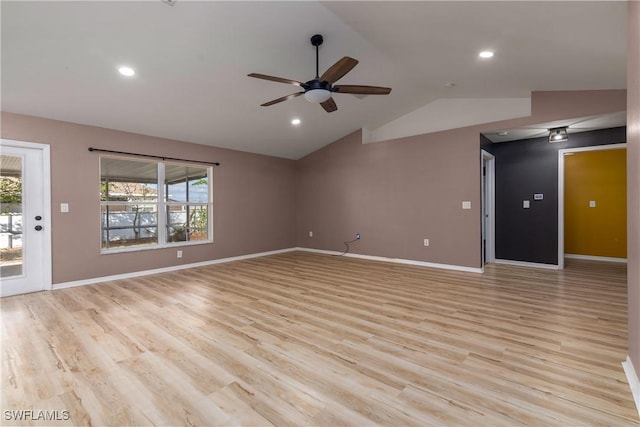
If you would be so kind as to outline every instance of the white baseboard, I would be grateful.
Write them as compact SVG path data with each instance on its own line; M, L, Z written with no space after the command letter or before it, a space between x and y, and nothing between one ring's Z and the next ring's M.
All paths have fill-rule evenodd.
M501 264L517 266L528 267L538 268L545 269L558 270L560 266L553 264L537 263L511 260L501 259L495 259L493 262L497 264Z
M149 275L162 273L204 266L260 257L289 252L295 251L297 248L287 248L285 249L277 250L238 256L207 261L173 266L149 270L139 271L129 273L107 276L75 281L59 283L52 286L53 290L93 284L109 281L132 278Z
M476 273L483 273L483 268L477 268L455 265L434 263L414 260L376 256L366 255L354 253L348 253L343 256L369 260L387 262L425 267L442 269ZM296 250L301 251L333 255L342 255L342 252L309 248L297 247Z
M575 254L565 254L564 256L565 258L574 259L584 260L597 261L613 262L620 263L627 263L627 259L625 258L608 257L596 256L583 255Z
M626 359L622 364L625 373L630 386L631 390L639 416L640 416L640 380L628 355Z

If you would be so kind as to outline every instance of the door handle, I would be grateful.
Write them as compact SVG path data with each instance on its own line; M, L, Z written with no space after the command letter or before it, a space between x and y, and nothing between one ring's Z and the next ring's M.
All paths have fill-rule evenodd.
M36 231L40 231L44 228L42 226L38 225L36 227L35 225L35 229Z

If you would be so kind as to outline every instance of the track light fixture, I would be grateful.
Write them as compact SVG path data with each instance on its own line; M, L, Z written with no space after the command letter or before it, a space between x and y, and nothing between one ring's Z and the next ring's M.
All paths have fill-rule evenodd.
M562 127L558 127L549 129L548 143L552 143L564 142L568 141L568 129L567 125Z

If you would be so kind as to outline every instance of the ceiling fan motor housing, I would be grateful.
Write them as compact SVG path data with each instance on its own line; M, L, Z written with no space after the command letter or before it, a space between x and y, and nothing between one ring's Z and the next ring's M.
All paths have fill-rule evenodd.
M307 91L309 90L320 89L328 90L330 91L334 91L332 87L329 83L325 81L321 81L318 79L314 79L304 83L302 87Z

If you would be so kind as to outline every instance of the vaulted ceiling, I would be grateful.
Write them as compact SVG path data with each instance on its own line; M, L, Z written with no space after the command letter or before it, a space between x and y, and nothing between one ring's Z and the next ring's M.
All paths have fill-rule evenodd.
M373 129L438 100L450 99L525 98L534 90L623 89L626 85L626 50L625 37L626 1L611 1L385 2L293 2L237 2L177 0L173 6L159 1L85 1L1 1L1 108L7 111L288 158L299 158L360 128ZM339 110L329 113L300 97L265 108L259 104L298 91L295 86L249 78L247 74L253 72L305 81L315 76L315 52L308 39L317 32L325 36L320 51L320 73L345 55L358 59L360 63L338 83L387 86L393 88L390 96L333 95ZM135 77L122 77L116 70L123 64L136 69ZM478 58L481 50L493 50L494 58ZM294 117L302 121L297 127L290 123Z

